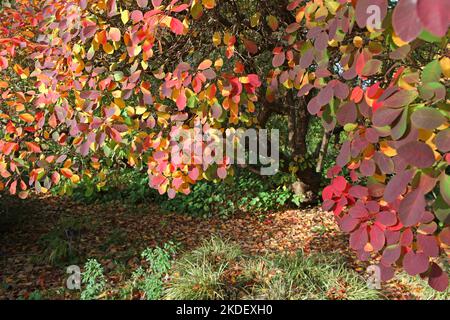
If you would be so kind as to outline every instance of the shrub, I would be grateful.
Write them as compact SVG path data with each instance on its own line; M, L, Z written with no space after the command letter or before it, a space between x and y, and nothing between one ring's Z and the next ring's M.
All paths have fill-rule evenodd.
M161 247L157 247L153 249L147 248L142 252L141 257L148 263L148 269L141 266L133 272L131 282L132 280L132 287L143 292L144 294L144 298L148 300L157 300L163 295L164 285L168 278L168 273L171 267L173 258L177 250L178 246L171 242L170 242Z
M103 273L103 268L97 260L93 259L89 259L86 263L84 267L84 271L82 274L82 283L84 287L81 293L81 300L89 300L96 299L106 288L107 283Z
M230 177L223 183L217 184L212 181L202 181L192 187L191 193L186 196L181 195L171 200L161 200L161 206L163 210L189 214L206 218L215 215L225 218L230 216L238 212L243 212L260 213L279 209L285 206L298 206L302 203L302 198L294 194L286 185L291 181L292 177L281 173L269 179L259 176L244 169L237 169L234 177Z
M43 251L41 255L38 259L49 263L53 265L59 265L63 263L73 263L77 262L79 258L78 243L80 241L81 233L89 227L86 219L79 217L61 217L51 231L40 238L39 242L43 248Z

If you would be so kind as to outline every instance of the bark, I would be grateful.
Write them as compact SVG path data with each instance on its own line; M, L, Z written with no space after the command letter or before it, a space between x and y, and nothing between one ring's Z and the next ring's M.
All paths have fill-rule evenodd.
M326 157L328 150L328 146L331 135L331 132L325 132L323 135L322 141L320 147L317 152L315 158L317 159L316 172L320 173L322 171L325 157Z
M299 160L306 159L307 153L307 143L306 139L308 131L310 118L311 116L307 110L307 99L303 98L296 98L292 92L287 97L287 103L289 108L288 115L289 137L289 144L292 151L292 157ZM292 185L293 191L297 194L303 195L307 203L312 202L316 202L320 186L320 176L316 171L316 167L309 166L298 171L297 172L297 181Z

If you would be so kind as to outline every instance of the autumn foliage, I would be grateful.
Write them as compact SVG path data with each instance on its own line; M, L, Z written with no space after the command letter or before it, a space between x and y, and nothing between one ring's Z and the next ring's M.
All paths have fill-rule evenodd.
M25 198L30 192L45 193L57 185L61 193L67 192L82 179L90 179L101 186L107 183L109 172L122 165L148 170L150 186L172 197L177 193L189 193L191 185L202 179L222 179L234 172L231 164L205 166L193 164L174 164L170 157L175 147L170 140L179 130L200 125L203 131L257 126L259 108L291 93L303 100L309 113L320 118L327 132L340 127L348 134L334 166L328 173L331 183L322 192L324 209L333 211L342 230L350 234L350 245L362 260L379 256L383 280L391 279L396 266L402 266L409 274L427 277L432 288L443 291L448 287L448 276L437 263L437 257L450 253L450 138L448 94L450 71L448 32L450 17L449 0L352 0L278 1L282 9L270 14L260 1L247 1L255 13L242 17L242 26L228 25L221 14L221 5L239 5L240 1L198 0L45 0L16 0L0 8L0 189ZM380 25L373 24L373 5L379 9ZM210 21L218 21L220 26L204 31ZM272 34L277 44L268 41L260 34ZM208 140L196 147L203 148Z

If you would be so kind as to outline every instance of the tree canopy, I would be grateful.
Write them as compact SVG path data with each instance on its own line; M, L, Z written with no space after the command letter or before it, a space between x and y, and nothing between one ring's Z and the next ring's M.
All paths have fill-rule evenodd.
M448 90L450 71L448 32L450 17L449 0L314 0L308 1L220 0L94 0L8 0L0 4L0 189L25 199L31 192L46 193L57 185L62 194L84 179L92 180L100 187L107 183L109 173L124 165L149 172L150 186L173 198L177 193L189 193L190 186L202 179L221 180L233 174L233 165L226 160L221 164L174 163L172 137L185 128L217 129L222 135L241 127L265 127L272 114L281 114L289 118L289 145L292 152L286 155L282 169L296 174L301 181L303 191L317 192L320 185L315 168L305 159L307 127L311 117L318 117L328 134L344 131L346 135L335 165L328 173L331 183L322 190L324 210L333 210L341 229L350 234L350 245L362 260L379 253L383 281L393 277L395 265L401 265L410 274L428 277L430 286L443 291L448 285L448 277L435 260L450 247L450 140ZM213 135L197 147L203 148L215 139Z

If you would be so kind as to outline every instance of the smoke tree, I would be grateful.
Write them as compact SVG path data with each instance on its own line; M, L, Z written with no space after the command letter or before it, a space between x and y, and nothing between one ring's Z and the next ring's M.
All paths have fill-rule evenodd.
M319 192L320 180L315 167L305 160L307 127L312 117L319 117L325 131L324 146L332 133L346 132L336 164L328 173L331 183L322 190L324 209L333 211L342 230L350 234L350 245L362 260L379 257L382 280L389 280L400 265L410 274L426 277L433 288L442 291L448 287L448 276L437 263L437 257L450 253L450 139L448 93L450 70L448 35L450 17L448 0L315 0L309 1L221 0L8 0L0 4L0 189L25 199L30 192L45 193L57 185L63 194L83 179L91 179L99 188L107 183L109 173L123 164L149 173L150 186L171 197L190 191L190 185L201 179L224 179L234 171L227 158L220 164L204 165L172 159L182 151L171 139L184 129L193 128L226 134L240 127L265 127L271 115L280 114L289 118L289 145L292 151L281 168L298 176L302 192L314 198ZM205 141L196 141L194 147L202 150L216 138L212 135Z

